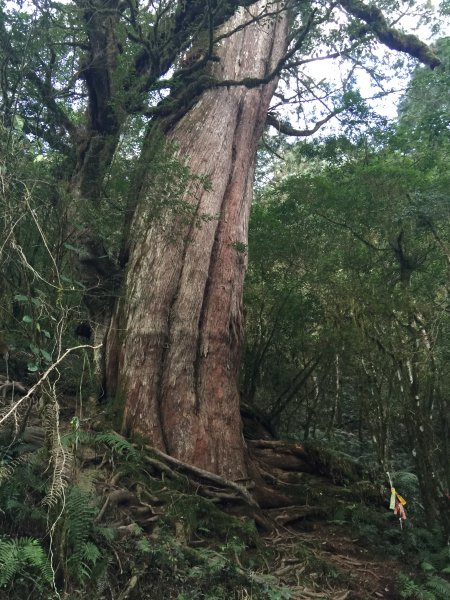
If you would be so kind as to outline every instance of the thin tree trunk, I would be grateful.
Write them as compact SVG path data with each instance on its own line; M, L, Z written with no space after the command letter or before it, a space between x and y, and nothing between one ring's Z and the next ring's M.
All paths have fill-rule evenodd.
M188 225L169 208L164 218L149 223L145 196L140 198L132 229L133 236L123 297L112 324L107 345L107 384L123 407L123 430L140 436L175 457L232 479L247 478L247 471L239 408L238 376L243 330L242 294L246 262L245 248L257 145L276 84L275 80L251 90L243 86L209 90L168 134L167 141L177 145L179 157L194 174L208 176L212 189L193 193L188 190L184 199L194 207L196 214L212 217L199 227L194 223ZM266 76L284 53L287 35L287 19L283 17L253 24L223 40L217 52L220 61L214 65L214 77L224 80ZM226 27L231 29L248 20L250 11L240 10ZM259 2L252 10L261 10L267 3Z
M340 409L339 404L340 404L341 386L340 362L339 358L339 354L335 354L335 389L334 400L328 425L326 434L327 438L332 438L334 435L334 429L336 422L336 418L338 415Z

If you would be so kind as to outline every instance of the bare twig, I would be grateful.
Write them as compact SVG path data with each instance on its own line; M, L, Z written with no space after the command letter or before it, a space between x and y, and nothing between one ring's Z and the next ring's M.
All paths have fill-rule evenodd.
M88 345L81 345L70 348L63 353L44 373L37 383L31 387L25 395L16 402L14 404L0 419L0 424L1 424L8 419L10 415L14 414L18 408L25 400L29 399L40 385L45 381L46 381L51 372L55 370L60 363L71 353L77 350L84 349L84 348L97 349L101 347L101 344L96 346Z

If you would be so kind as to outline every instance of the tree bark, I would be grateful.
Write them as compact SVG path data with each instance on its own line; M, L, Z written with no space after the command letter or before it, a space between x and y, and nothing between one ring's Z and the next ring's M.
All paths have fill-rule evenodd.
M151 174L145 181L131 230L133 237L122 298L116 311L108 337L106 374L108 389L123 406L122 427L125 432L143 437L153 445L178 459L234 480L247 478L246 455L239 410L238 374L243 332L242 294L246 262L247 231L257 144L263 129L270 100L277 82L273 81L251 89L242 86L220 87L206 91L194 106L167 134L167 142L176 145L179 158L194 174L208 176L211 189L187 190L183 200L190 204L196 216L189 223L169 207L165 215L149 223L145 189L151 182ZM282 12L279 18L256 22L223 39L218 48L212 75L219 80L237 80L247 77L263 77L272 71L286 49L287 17ZM225 27L229 32L249 20L249 10L240 9ZM260 12L267 3L261 0L250 10ZM200 226L196 223L200 215L210 216Z

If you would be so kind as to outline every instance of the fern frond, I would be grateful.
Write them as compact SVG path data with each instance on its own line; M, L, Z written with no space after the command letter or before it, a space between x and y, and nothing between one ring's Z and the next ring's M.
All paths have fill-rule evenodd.
M38 568L43 579L48 583L52 582L53 578L53 573L50 562L43 548L38 540L31 538L26 538L21 541L21 550L20 557L24 559L30 566Z
M53 574L49 560L43 548L38 540L33 538L0 538L0 586L4 586L12 582L17 575L31 570L35 579L36 571L40 574L41 581L37 580L35 585L42 587L51 583L53 579Z
M60 445L59 445L51 449L51 462L53 469L50 487L45 497L42 502L43 505L50 507L55 506L62 497L70 479L70 474L73 462L73 455Z
M18 553L19 552L18 547L17 540L13 539L0 539L0 586L3 586L11 582L19 568Z
M435 571L435 567L430 562L426 561L422 561L421 566L422 571L426 573L432 573Z
M32 462L36 455L32 452L28 452L8 462L5 461L0 464L0 485L12 477L16 469L20 466L28 462Z
M72 447L76 444L90 445L95 443L97 434L91 432L80 429L75 432L73 430L65 433L61 436L61 440L62 444L66 447Z
M65 525L67 532L67 538L71 553L68 563L68 565L73 575L79 579L85 578L89 576L90 568L86 564L86 560L92 562L95 556L95 550L99 549L88 540L93 524L98 508L93 505L91 495L77 487L72 487L66 497Z
M113 432L108 432L99 434L95 438L96 442L104 444L110 448L119 455L135 461L138 461L140 457L140 453L130 442L120 435Z
M84 547L83 558L87 561L92 565L95 565L102 555L100 550L97 545L92 542L87 541Z
M435 595L438 600L448 600L450 597L450 583L444 579L434 574L426 583L426 588L432 591Z
M50 446L50 463L52 467L52 477L50 487L43 501L43 505L50 507L55 506L63 496L69 480L73 461L73 456L71 452L65 448L61 442L59 427L59 406L56 400L46 403L43 413L43 420L46 433Z

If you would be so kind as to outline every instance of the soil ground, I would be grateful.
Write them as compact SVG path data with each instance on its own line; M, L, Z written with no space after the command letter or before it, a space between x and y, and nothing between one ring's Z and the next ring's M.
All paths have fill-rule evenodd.
M293 598L300 600L313 598L327 600L367 600L400 598L396 591L396 580L401 570L400 565L377 556L358 539L347 527L323 522L317 522L311 525L311 531L298 531L293 526L266 538L267 542L277 547L281 556L273 573L279 578L280 582L290 587L294 592ZM302 574L308 569L308 587L301 584ZM304 549L300 556L295 556L300 546Z

